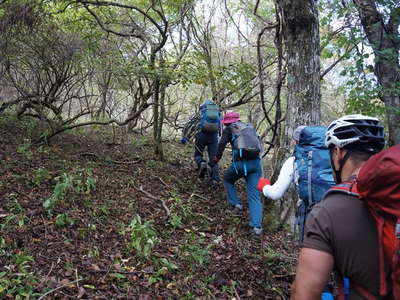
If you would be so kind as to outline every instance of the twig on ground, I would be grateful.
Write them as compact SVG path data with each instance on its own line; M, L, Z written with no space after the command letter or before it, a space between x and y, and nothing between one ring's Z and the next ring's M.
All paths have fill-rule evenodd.
M235 287L234 281L232 279L231 281L231 285L235 293L235 295L237 300L240 300L240 297Z
M40 300L47 296L48 295L52 293L65 287L66 286L71 285L77 283L77 282L82 280L83 279L79 279L71 282L69 282L47 292L38 298L38 300Z
M135 164L139 162L141 160L139 159L132 161L120 161L112 160L111 162L115 164ZM96 154L91 152L82 152L84 153L80 153L79 155L84 156L91 156L96 158L97 159L101 158Z
M200 216L207 219L208 221L212 222L213 220L213 219L206 215L202 213L196 213L196 215Z
M129 164L127 165L131 164L135 164L141 161L140 160L139 158L138 160L132 161L114 161L116 160L112 161L112 162L116 164Z
M84 153L79 153L79 155L84 156L91 156L96 158L100 158L99 157L97 154L90 152L82 152Z
M162 206L166 212L167 216L170 216L170 211L165 202L163 199L160 199L154 196L148 192L144 190L143 189L141 185L139 188L133 186L135 189L143 193L151 199L161 202Z
M79 288L78 272L77 268L75 268L76 281L77 279L76 284L79 291L80 286Z
M154 175L152 175L152 177L157 178L164 186L169 187L169 185L159 177Z
M293 273L290 273L292 274L279 274L273 275L273 278L280 278L289 277L293 277L297 274Z
M48 273L40 282L37 288L40 288L49 277L49 276L51 273L54 267L54 265L52 262L51 267Z
M13 189L13 191L20 195L24 196L30 200L33 200L33 198L29 195L19 190L15 189Z
M195 193L192 193L190 197L191 198L194 196L204 200L208 201L208 199L202 196Z
M110 270L112 269L104 270L96 270L88 269L89 272L96 273L103 273L107 275L111 271L114 273L129 275L134 274L140 275L141 274L152 274L155 272L145 271L138 270L132 271L128 271Z

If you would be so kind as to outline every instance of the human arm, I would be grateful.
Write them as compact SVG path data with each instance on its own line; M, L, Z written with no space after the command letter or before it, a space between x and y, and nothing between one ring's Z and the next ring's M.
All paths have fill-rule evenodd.
M334 265L334 258L330 253L315 249L309 248L302 248L298 260L296 271L296 275L292 290L291 300L317 300L321 299L321 294L329 279L329 277Z
M288 188L293 181L294 173L294 161L295 157L291 155L284 163L281 168L280 173L276 182L272 185L265 185L262 189L263 194L270 199L277 200L281 198Z
M217 160L217 161L221 159L224 151L228 142L230 142L232 138L231 130L229 126L228 126L223 130L221 138L218 144L217 151L215 157Z
M328 281L331 272L335 264L336 255L334 249L337 249L335 229L337 225L331 220L334 220L337 212L333 211L329 204L330 199L326 199L313 207L306 220L302 246L298 260L295 280L292 291L292 300L313 299L320 299L322 292Z

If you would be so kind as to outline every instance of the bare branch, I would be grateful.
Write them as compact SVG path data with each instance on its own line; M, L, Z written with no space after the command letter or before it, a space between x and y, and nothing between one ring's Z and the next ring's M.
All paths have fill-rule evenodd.
M143 193L148 197L151 199L161 202L162 206L166 212L167 216L171 215L170 214L170 211L165 202L163 199L160 199L154 196L148 192L144 190L142 186L138 187L140 188L134 187L134 188L139 191Z
M320 80L322 80L324 76L328 74L339 62L346 58L346 57L353 49L357 47L357 44L356 44L351 47L351 48L346 50L344 54L341 56L325 70L320 76Z
M89 4L95 6L109 6L122 8L135 10L141 14L153 24L161 34L165 32L165 28L164 31L157 22L147 13L141 9L135 6L114 2L108 1L101 1L95 0L97 1L80 0L76 0L77 2L82 4L86 6L85 7L86 9L88 3ZM159 14L160 12L154 8L154 6L151 8ZM164 23L166 22L165 17L161 17Z

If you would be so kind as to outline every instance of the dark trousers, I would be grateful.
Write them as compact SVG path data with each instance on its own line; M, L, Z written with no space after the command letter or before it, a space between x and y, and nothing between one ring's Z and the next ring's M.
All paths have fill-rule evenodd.
M195 138L195 144L194 159L198 167L200 167L200 164L205 161L203 157L203 152L207 146L208 157L210 159L216 155L217 148L218 144L218 132L212 133L204 133L200 131L196 133ZM211 179L216 181L220 181L218 168L218 164L214 163L210 161L209 165L211 169Z

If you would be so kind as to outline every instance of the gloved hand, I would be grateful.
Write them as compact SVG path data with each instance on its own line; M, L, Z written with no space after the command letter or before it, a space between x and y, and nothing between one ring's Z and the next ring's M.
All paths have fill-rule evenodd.
M257 186L257 190L261 191L262 192L264 186L269 185L270 185L270 180L266 178L261 177L258 182Z
M215 156L211 158L211 162L214 163L218 163L219 159Z
M186 144L188 141L189 140L185 137L183 137L182 139L181 137L180 143L182 144Z

